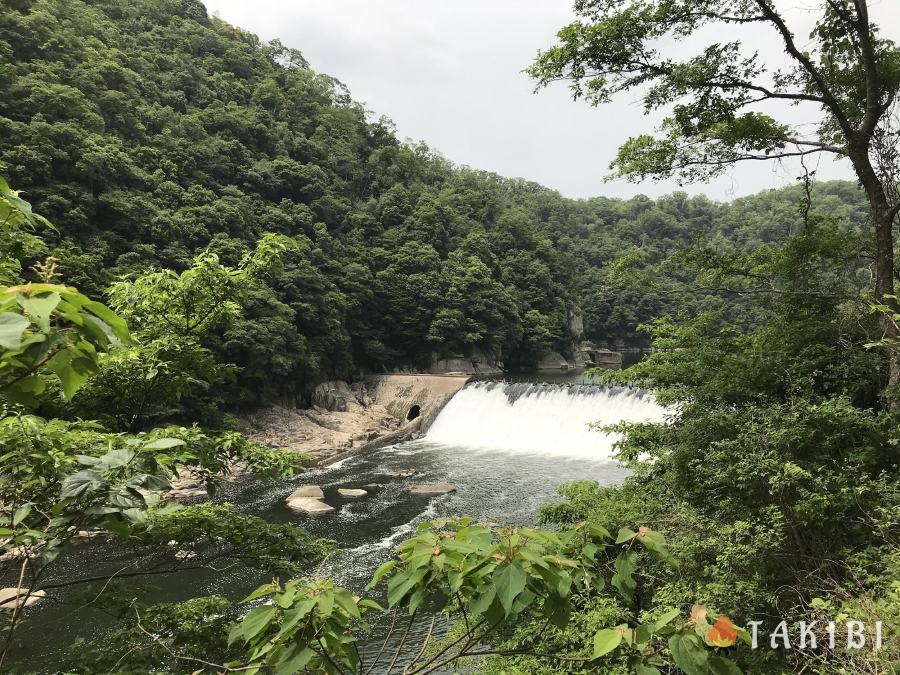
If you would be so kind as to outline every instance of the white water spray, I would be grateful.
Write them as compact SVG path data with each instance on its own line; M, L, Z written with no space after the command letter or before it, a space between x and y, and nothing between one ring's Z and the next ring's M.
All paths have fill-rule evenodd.
M553 385L530 383L477 382L468 384L453 397L439 415L426 435L426 440L442 444L611 460L613 455L612 447L620 435L605 433L591 426L596 424L605 425L621 422L656 422L665 420L668 411L655 402L650 392L622 387L609 388L586 385Z

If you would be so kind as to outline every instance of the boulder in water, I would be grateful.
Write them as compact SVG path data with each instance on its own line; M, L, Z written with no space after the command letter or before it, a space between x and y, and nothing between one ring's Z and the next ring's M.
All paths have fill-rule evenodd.
M314 485L305 485L299 487L290 494L287 499L290 500L294 498L310 498L322 500L324 499L324 493L321 487Z
M14 587L9 587L5 588L0 588L0 609L9 610L14 610L15 608L28 607L35 605L47 597L46 591L40 590L27 594L27 590Z
M342 498L349 499L356 499L368 496L369 493L364 489L344 488L338 489L338 493Z
M289 497L286 503L289 508L294 511L313 515L324 514L334 512L335 509L321 500L309 497Z
M456 485L445 482L440 482L432 484L421 484L410 487L409 491L412 496L424 496L428 497L444 495L456 491L457 489Z
M385 486L379 483L371 483L373 484L362 485L362 489L371 494L377 493L382 491Z

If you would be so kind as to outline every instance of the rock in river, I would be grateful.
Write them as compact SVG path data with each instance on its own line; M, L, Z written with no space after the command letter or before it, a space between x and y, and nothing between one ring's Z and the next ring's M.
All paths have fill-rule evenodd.
M287 501L287 507L295 511L314 515L330 513L336 510L321 500L309 497L289 497Z
M299 487L290 494L287 499L290 500L296 498L311 498L320 500L324 500L324 493L321 487L314 485L305 485Z
M42 590L33 591L26 599L26 590L13 587L9 587L0 589L0 609L7 610L14 610L18 604L19 607L29 607L43 600L48 594Z
M369 493L365 489L339 488L338 493L342 498L349 499L356 499L368 496Z
M412 496L425 496L429 497L442 495L456 491L457 487L453 484L442 482L431 484L421 484L410 487L409 491Z

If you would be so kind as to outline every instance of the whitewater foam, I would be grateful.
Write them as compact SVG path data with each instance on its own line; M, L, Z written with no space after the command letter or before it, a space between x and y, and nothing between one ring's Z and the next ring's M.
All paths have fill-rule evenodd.
M426 441L449 445L608 460L613 458L613 446L620 436L616 433L606 433L595 427L623 422L662 422L669 412L657 403L650 392L623 387L600 387L588 385L555 385L527 383L476 382L468 384L449 401L427 433Z

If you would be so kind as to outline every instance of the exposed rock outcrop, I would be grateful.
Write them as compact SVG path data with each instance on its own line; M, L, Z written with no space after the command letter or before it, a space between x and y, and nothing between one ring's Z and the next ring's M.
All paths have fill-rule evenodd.
M410 487L409 493L414 496L423 496L428 497L444 495L456 491L457 487L453 484L444 482L429 484L421 484Z
M317 387L312 397L313 407L306 410L276 405L246 418L248 433L252 439L274 448L309 454L317 464L328 464L349 456L417 437L428 428L444 405L468 380L468 376L417 374L390 374L373 376L349 385L344 382L326 382Z
M613 351L606 349L599 349L592 343L588 341L583 341L579 346L575 353L575 360L576 366L580 369L597 367L617 370L622 368L623 355L619 352Z
M319 384L313 392L311 399L313 406L321 408L330 412L345 412L362 408L361 402L345 381L330 381Z
M583 317L579 308L573 302L568 302L566 306L567 314L567 327L572 338L575 343L581 340L584 336L584 326Z
M574 364L572 364L563 356L557 352L546 352L540 359L537 366L538 370L545 370L549 371L554 370L568 370L574 368Z
M503 372L503 362L499 353L486 352L478 348L473 348L466 354L445 355L433 354L432 357L430 371L436 374L499 374Z

